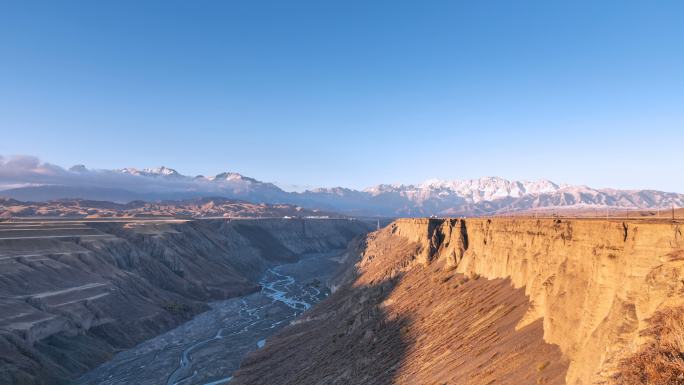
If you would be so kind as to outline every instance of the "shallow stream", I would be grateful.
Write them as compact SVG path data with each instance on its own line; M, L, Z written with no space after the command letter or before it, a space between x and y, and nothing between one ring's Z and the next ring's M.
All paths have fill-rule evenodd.
M329 294L329 289L323 285L337 267L334 257L339 253L306 255L297 263L282 265L267 270L260 281L262 288L260 292L237 298L211 303L211 309L176 328L142 343L132 349L117 354L114 359L90 371L72 384L76 385L112 385L127 384L150 385L215 385L229 383L232 375L246 354L267 344L269 336L292 321L311 306Z

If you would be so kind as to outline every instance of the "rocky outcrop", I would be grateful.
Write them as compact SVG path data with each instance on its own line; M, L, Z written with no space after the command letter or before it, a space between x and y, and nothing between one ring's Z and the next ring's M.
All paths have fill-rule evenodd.
M567 365L558 348L543 341L541 320L516 331L516 326L526 312L528 305L523 289L513 289L509 280L489 280L475 277L469 278L449 267L439 258L434 258L444 240L432 227L401 227L391 226L371 234L348 251L348 260L354 254L362 256L356 266L352 265L338 275L337 288L333 295L313 308L275 337L269 338L264 348L254 352L243 361L232 382L239 384L317 384L467 384L472 385L503 384L562 384Z
M604 382L614 370L617 363L641 343L638 333L648 327L648 320L658 310L681 303L684 286L684 245L679 224L596 220L469 219L465 220L400 220L392 225L396 232L420 242L426 260L443 259L458 271L468 275L476 274L488 278L509 278L515 287L523 288L532 305L517 327L523 327L539 319L543 320L545 341L558 345L570 362L567 375L567 384L589 384Z
M649 339L644 332L655 313L681 304L684 292L684 246L680 224L652 221L565 220L512 218L478 219L400 219L370 236L358 246L359 263L341 275L341 287L327 300L314 307L299 324L285 329L245 361L234 381L238 384L259 384L260 369L269 368L269 375L283 379L280 383L334 384L339 383L371 383L371 378L384 378L379 383L535 383L583 385L609 383L621 361L632 354ZM284 357L297 357L295 367L273 366ZM351 365L345 368L334 364L339 358ZM347 353L353 349L366 350L362 355ZM478 361L486 354L492 354L489 362ZM296 339L298 348L286 350ZM299 350L315 353L299 356Z
M111 357L118 350L125 349L175 326L205 309L207 301L232 297L259 290L258 279L264 270L273 265L295 261L303 254L345 248L351 239L368 231L369 225L360 221L311 219L227 220L131 220L116 221L22 221L0 223L0 313L0 383L23 384L62 384Z

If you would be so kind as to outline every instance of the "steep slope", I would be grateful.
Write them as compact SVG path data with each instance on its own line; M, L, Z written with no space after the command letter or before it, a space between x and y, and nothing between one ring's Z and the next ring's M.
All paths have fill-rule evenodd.
M259 290L258 280L264 270L276 264L295 261L303 254L344 248L351 239L368 231L368 225L362 222L345 220L159 220L95 220L25 220L0 223L0 383L23 384L62 384L108 359L118 350L125 349L173 327L206 309L206 301L231 297Z
M264 349L255 352L243 362L233 381L237 384L388 384L532 384L537 382L547 384L561 384L567 365L557 347L544 343L541 321L517 331L515 327L527 310L527 302L522 290L514 290L507 280L470 279L452 270L444 270L434 265L426 266L415 264L415 255L420 252L420 245L385 231L370 238L359 268L360 274L352 285L344 285L329 299L316 306L305 316L276 337L268 340Z
M458 266L458 271L471 274L480 274L488 278L509 277L516 287L524 287L533 305L520 326L540 318L544 320L544 339L558 345L571 362L567 376L567 384L587 384L605 381L615 369L620 359L631 353L639 340L639 332L647 327L649 319L660 309L681 304L682 280L684 273L684 252L679 224L661 223L586 221L557 221L476 220L472 221L448 223L444 226L467 226L469 247L460 261L457 252L445 255ZM446 252L449 247L445 244L442 248Z
M271 378L283 378L279 383L333 384L338 383L418 383L481 384L494 383L527 384L537 383L598 384L610 382L623 364L654 336L643 332L651 327L650 320L658 313L683 304L684 254L680 224L653 221L543 220L512 218L452 220L403 219L368 237L365 245L359 246L360 262L340 277L341 287L334 295L311 310L304 322L287 328L246 360L234 380L239 384L264 384L256 374L268 372Z

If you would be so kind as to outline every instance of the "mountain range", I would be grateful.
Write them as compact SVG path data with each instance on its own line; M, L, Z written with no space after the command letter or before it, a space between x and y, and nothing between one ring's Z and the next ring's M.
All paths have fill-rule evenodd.
M255 203L290 204L353 215L388 216L457 216L487 215L539 210L655 209L659 208L684 207L684 194L647 190L598 189L589 187L559 184L543 179L535 181L514 181L496 177L452 181L430 180L420 184L381 184L362 190L339 187L313 189L302 192L288 192L272 183L264 182L233 172L226 172L211 176L186 176L169 167L146 168L142 169L128 168L109 170L92 170L80 165L66 169L28 157L0 159L0 196L27 201L43 201L68 198L75 198L118 202L179 200L206 197L217 197L242 200Z

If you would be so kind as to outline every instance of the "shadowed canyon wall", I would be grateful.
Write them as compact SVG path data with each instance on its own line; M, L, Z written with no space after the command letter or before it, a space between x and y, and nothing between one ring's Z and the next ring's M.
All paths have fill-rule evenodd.
M0 380L1 384L62 384L111 357L115 353L176 326L207 308L206 302L241 295L259 290L258 280L265 269L278 264L297 261L302 254L346 248L351 239L368 231L371 226L360 221L295 219L158 221L133 219L120 221L29 221L0 222Z

